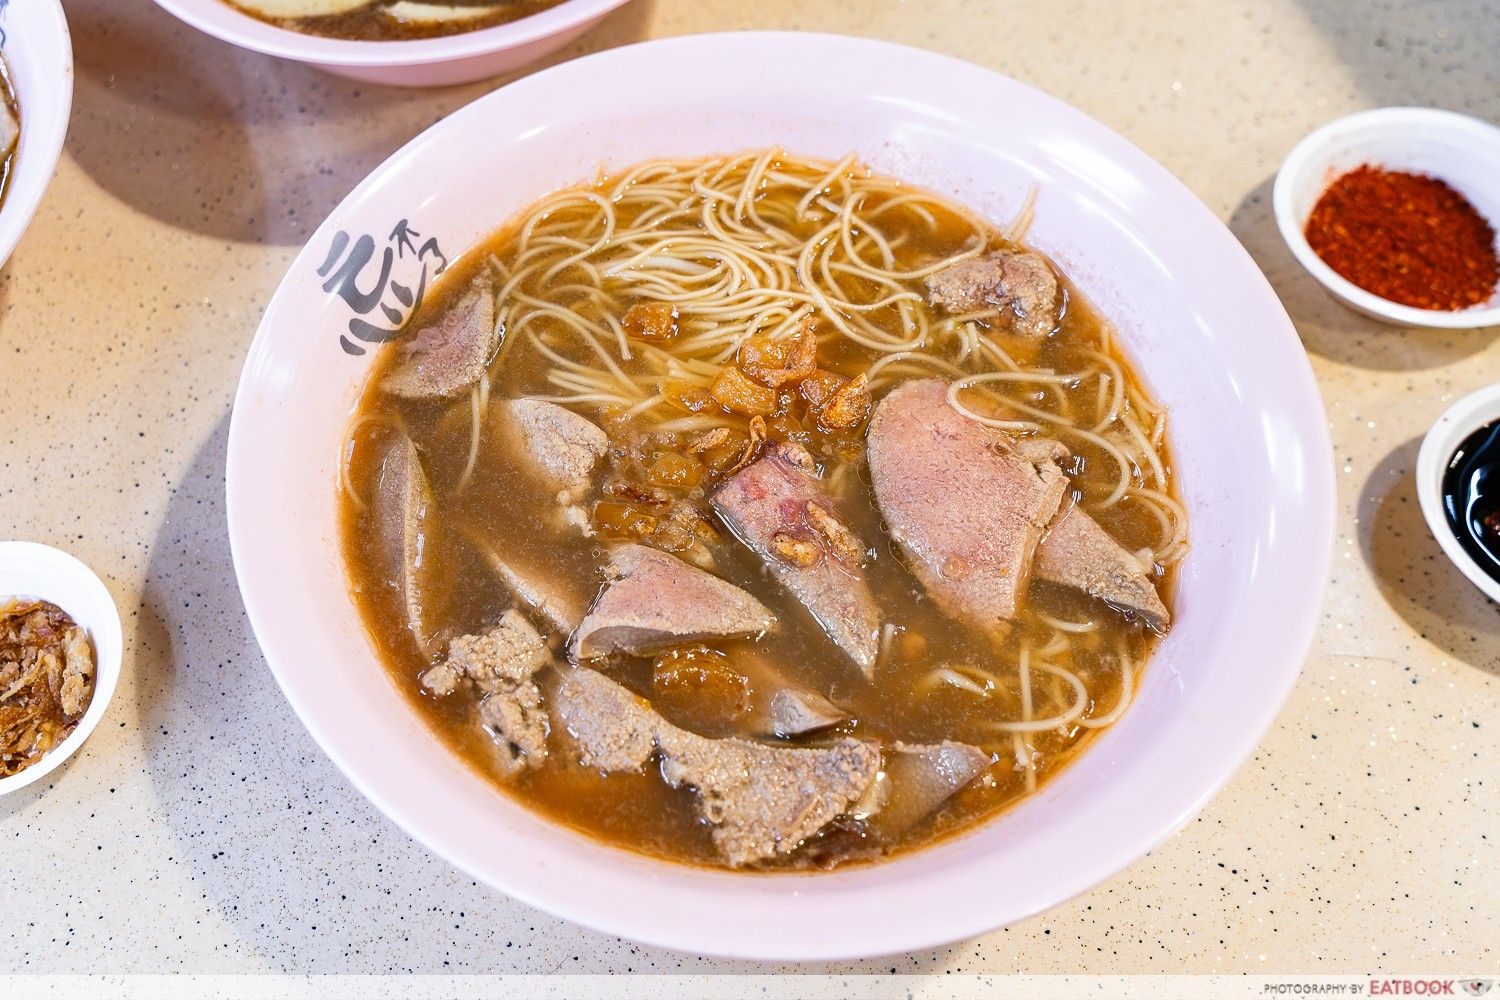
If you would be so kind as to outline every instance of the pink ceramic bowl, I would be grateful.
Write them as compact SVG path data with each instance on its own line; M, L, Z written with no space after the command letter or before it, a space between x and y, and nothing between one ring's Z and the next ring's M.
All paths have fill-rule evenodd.
M335 210L297 259L269 306L248 357L234 409L228 449L228 515L235 565L249 615L272 670L309 731L357 787L417 839L474 877L531 904L602 931L700 954L783 959L839 959L932 947L1026 918L1105 880L1147 852L1199 810L1257 746L1297 676L1318 617L1332 542L1333 466L1324 412L1295 330L1265 279L1224 226L1183 185L1134 146L1072 108L1009 79L948 58L891 44L811 34L722 34L649 42L567 63L500 89L438 123L383 164ZM426 729L383 671L347 592L335 518L340 443L374 355L345 353L351 308L326 289L330 248L347 253L368 233L375 253L402 220L450 254L471 246L544 193L647 158L707 155L774 145L832 160L855 149L875 169L958 198L996 220L1010 220L1031 183L1040 188L1031 240L1056 261L1116 325L1123 343L1170 412L1171 447L1190 514L1193 549L1180 570L1173 629L1146 670L1136 702L1080 759L1019 807L961 837L884 864L831 873L761 876L676 866L618 850L545 821L476 776ZM408 254L395 277L417 282L421 264Z
M397 86L427 87L466 83L516 70L564 46L628 0L566 0L557 6L508 24L450 36L412 41L377 42L330 39L278 28L249 16L219 0L156 0L159 6L201 31L243 48L316 66L329 72L356 79Z

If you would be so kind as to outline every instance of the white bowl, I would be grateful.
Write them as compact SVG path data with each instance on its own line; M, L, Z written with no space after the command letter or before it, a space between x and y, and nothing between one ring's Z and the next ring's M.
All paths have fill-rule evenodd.
M1336 299L1360 314L1394 325L1437 328L1474 328L1500 324L1500 290L1485 304L1460 311L1426 310L1396 303L1366 291L1335 272L1312 249L1305 236L1306 221L1320 196L1335 178L1363 164L1429 175L1443 180L1465 197L1491 224L1500 227L1500 127L1460 114L1428 108L1396 107L1366 111L1340 118L1312 132L1294 147L1277 173L1273 190L1274 213L1280 232L1294 256Z
M246 362L232 417L227 464L228 518L235 565L250 619L276 677L307 728L360 791L419 840L471 875L546 910L606 932L700 954L787 959L835 959L925 948L976 934L1044 910L1118 872L1191 817L1254 750L1296 678L1316 624L1332 542L1333 466L1324 412L1296 332L1264 277L1222 224L1175 178L1126 141L1067 105L995 73L924 51L866 40L798 33L742 33L679 38L606 51L515 82L454 113L399 151L350 194L303 249L269 305ZM1038 795L969 834L881 865L829 873L758 876L668 864L620 850L551 824L492 787L439 744L386 675L349 596L335 517L341 440L375 356L340 349L352 313L317 273L337 236L372 234L379 247L401 219L451 252L472 246L544 193L647 158L707 155L775 145L830 160L856 149L874 169L959 198L996 221L1010 220L1031 183L1041 185L1032 237L1107 315L1172 416L1171 440L1195 545L1179 574L1174 627L1147 668L1134 707ZM393 277L411 286L421 267L409 254Z
M1500 383L1477 390L1459 400L1441 415L1425 435L1419 451L1415 476L1419 503L1429 529L1443 551L1461 572L1492 601L1500 602L1500 582L1488 574L1461 545L1447 519L1442 492L1442 482L1448 466L1457 448L1470 434L1500 419Z
M0 26L6 38L0 49L9 68L20 108L21 132L10 187L0 211L0 266L8 261L43 197L57 166L69 122L74 75L70 34L59 0L26 0L0 8Z
M65 552L37 543L8 541L0 543L0 600L11 597L42 599L57 605L88 633L94 648L96 663L95 689L90 704L73 732L58 746L25 771L0 779L0 797L41 780L76 752L101 721L116 688L121 668L123 645L121 622L113 599L102 581L84 564Z
M321 37L276 27L252 17L219 0L156 0L159 6L203 32L245 49L309 64L340 76L389 85L419 87L442 86L470 82L521 68L564 46L628 0L566 0L554 7L507 24L449 36L407 41L357 41Z

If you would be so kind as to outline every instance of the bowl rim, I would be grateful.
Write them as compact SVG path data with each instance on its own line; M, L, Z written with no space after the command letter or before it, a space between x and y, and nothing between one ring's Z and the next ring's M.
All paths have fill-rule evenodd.
M1346 133L1376 129L1395 132L1418 126L1454 133L1500 147L1500 127L1472 116L1437 108L1414 106L1390 106L1357 112L1331 120L1302 138L1287 155L1273 180L1273 211L1280 234L1295 258L1326 290L1356 309L1395 325L1439 329L1471 329L1500 324L1500 304L1453 311L1422 309L1397 303L1365 290L1333 270L1310 246L1304 232L1305 220L1293 209L1294 182L1320 166L1325 151ZM1500 230L1500 219L1490 219L1491 224Z
M448 62L505 51L548 38L602 16L630 0L563 0L557 5L501 25L432 38L389 41L338 39L304 33L266 23L221 0L154 0L160 7L201 32L245 49L295 61L343 67L396 68Z
M92 593L102 609L108 609L101 621L74 621L88 629L95 654L95 691L83 718L67 738L35 764L20 773L0 779L0 797L19 790L44 778L77 752L101 722L114 695L122 669L123 653L123 629L116 602L101 578L81 560L61 549L35 542L16 540L0 540L0 563L10 559L23 559L49 567L55 573L72 578L83 589ZM21 595L52 601L48 594L28 594ZM63 608L71 617L74 609ZM17 596L5 591L0 596ZM101 655L100 649L106 649L109 655Z
M53 32L53 41L60 45L62 59L58 93L49 97L53 113L40 119L31 111L43 102L32 96L19 93L21 134L15 156L15 167L0 215L0 268L5 265L27 231L50 186L60 160L70 122L75 76L70 30L60 0L45 0L36 6L27 5L27 17L49 19L42 23ZM13 63L7 59L11 72L11 83L19 90ZM12 6L6 12L12 14L23 8Z
M1500 604L1500 581L1488 574L1463 547L1449 525L1442 495L1442 483L1448 463L1457 447L1472 433L1500 419L1500 382L1476 390L1454 402L1442 413L1425 434L1419 449L1415 473L1419 503L1427 526L1442 551L1463 575L1490 600Z
M1176 177L1132 143L1075 107L994 71L922 49L863 38L800 32L726 32L655 40L608 50L527 76L463 107L409 142L368 175L315 231L273 296L249 351L235 401L227 448L226 501L232 549L249 619L264 649L277 631L250 582L255 575L254 505L239 499L240 485L254 480L247 412L259 404L259 376L273 368L270 343L297 273L321 261L325 230L402 171L442 129L459 129L481 114L487 102L513 100L562 76L642 58L643 51L658 59L680 46L728 47L741 54L761 45L783 53L802 46L823 46L835 56L879 65L894 59L918 61L968 82L999 85L1027 94L1143 173L1217 237L1215 247L1251 277L1256 302L1277 312L1275 351L1288 360L1286 410L1298 427L1297 515L1279 529L1312 544L1298 549L1297 605L1278 621L1273 643L1278 670L1260 689L1260 695L1237 712L1240 723L1213 748L1211 767L1152 811L1148 832L1132 832L1128 847L1105 847L1085 863L1065 868L1043 892L1033 892L999 917L989 911L967 912L853 941L846 935L831 944L781 934L775 941L727 941L705 929L667 931L662 923L603 915L591 901L500 882L476 862L434 841L425 819L401 808L349 759L356 749L322 737L321 712L289 676L297 659L272 639L279 655L265 657L300 720L354 786L413 838L467 874L529 905L588 927L680 951L737 958L802 961L864 958L938 946L1036 915L1116 875L1164 841L1199 811L1239 770L1259 746L1295 684L1314 637L1331 560L1336 499L1330 437L1325 413L1311 370L1289 318L1253 260L1216 215ZM737 884L760 876L716 873ZM1274 498L1279 511L1288 503L1286 486ZM635 861L641 858L601 843L599 847ZM813 875L833 887L840 874ZM782 875L777 882L809 878L804 875ZM944 850L940 844L916 857ZM714 888L716 898L732 890Z

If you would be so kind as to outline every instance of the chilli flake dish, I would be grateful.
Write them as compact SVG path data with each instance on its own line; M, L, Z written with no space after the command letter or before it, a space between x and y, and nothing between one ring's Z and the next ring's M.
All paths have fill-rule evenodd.
M468 871L527 901L604 930L699 952L782 958L861 956L938 944L1037 912L1109 875L1185 820L1253 748L1295 675L1312 629L1330 534L1330 464L1320 408L1291 326L1243 251L1179 185L1132 147L1066 107L999 77L912 49L815 36L726 35L651 43L584 59L500 90L427 132L362 185L319 231L272 302L247 364L230 435L230 532L247 609L277 677L309 729L362 790L415 835ZM1046 555L1062 521L1083 515L1091 551L1113 560L1109 594ZM833 775L789 825L773 790L776 773ZM631 598L660 595L663 575L686 617L641 619ZM627 82L582 113L566 96L599 73ZM988 556L1014 570L1004 584L963 543L1007 519ZM801 88L793 67L826 64L836 85ZM654 214L684 245L659 247L640 228ZM600 810L626 787L652 810ZM954 116L953 93L997 110ZM1006 233L1037 188L1032 226ZM948 494L960 486L988 496L981 510ZM768 878L715 866L800 868ZM768 778L748 791L727 776L750 771ZM667 59L673 82L639 71ZM922 446L936 426L949 444Z
M1500 157L1500 127L1469 116L1431 108L1393 107L1358 112L1328 123L1303 138L1288 155L1274 181L1273 208L1279 230L1293 255L1330 294L1354 311L1386 323L1413 327L1463 329L1500 324L1500 288L1496 288L1496 238L1493 225L1500 216L1500 190L1494 165Z

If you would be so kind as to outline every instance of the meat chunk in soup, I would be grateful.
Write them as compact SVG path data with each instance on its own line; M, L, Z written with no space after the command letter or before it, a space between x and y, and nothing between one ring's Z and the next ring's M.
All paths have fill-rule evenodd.
M876 745L847 737L827 747L807 748L773 747L739 739L709 740L673 727L658 733L663 776L670 784L697 789L700 815L712 826L712 838L727 864L736 867L790 853L842 814L864 793L879 771L881 756Z
M381 383L387 392L407 399L423 399L448 397L468 389L483 376L499 342L499 331L495 321L495 303L490 290L476 284L436 322L420 331L399 348L400 356Z
M589 600L577 581L566 579L502 557L493 545L469 532L469 539L481 554L485 563L516 600L530 608L552 629L562 637L570 636L583 620Z
M869 824L871 830L885 837L898 837L934 813L956 793L972 781L991 765L993 757L977 747L951 740L937 744L917 745L897 742L887 753L883 765L884 778L880 804Z
M1058 279L1044 259L1030 252L997 251L951 265L929 276L925 280L929 301L953 314L962 314L998 307L1009 315L1014 333L1038 339L1047 336L1057 325L1060 300Z
M875 497L890 530L925 589L945 612L984 631L994 631L1015 616L1028 582L1037 545L1059 509L1069 481L1052 458L1053 449L1032 444L1020 448L1012 437L963 416L948 403L948 384L934 379L905 383L886 396L877 407L868 434L868 457Z
M783 738L793 738L830 728L848 720L849 714L821 695L805 689L793 687L785 687L778 690L772 695L770 703L770 726L772 735Z
M822 488L812 456L798 444L784 443L770 446L762 457L733 476L712 498L712 505L736 537L765 561L776 580L799 600L839 648L852 658L867 678L873 673L882 618L861 567L866 548L838 514L837 506Z
M605 773L639 771L655 752L657 731L665 722L648 701L594 670L582 666L566 670L551 702L559 722L573 740L581 764Z
M1067 509L1056 519L1038 548L1035 561L1035 572L1038 578L1081 590L1138 620L1156 632L1164 632L1170 624L1170 615L1149 575L1150 567L1139 557L1123 548L1086 512L1075 506Z
M556 404L537 400L521 399L501 403L511 432L518 436L522 453L530 457L536 470L559 494L559 502L565 505L577 502L589 489L594 469L609 450L609 441L604 431L588 419Z
M428 596L424 560L432 493L416 447L410 439L401 436L391 444L383 460L375 493L376 522L382 531L382 545L392 563L394 584L399 587L407 615L407 622L420 648L426 653L429 649L431 641L426 602Z
M576 667L562 679L555 701L557 715L577 745L582 763L606 771L638 771L659 751L662 776L673 785L695 789L698 815L713 828L711 836L725 863L737 867L788 854L849 809L868 789L880 768L881 754L874 744L849 738L820 748L775 747L736 738L707 739L667 723L645 700L599 673Z
M666 553L642 545L624 544L611 554L610 571L614 575L575 634L570 650L577 659L588 659L618 652L643 655L709 638L755 636L775 625L775 615L746 591Z
M505 613L497 625L486 633L459 637L450 642L446 658L422 675L421 684L436 696L444 697L465 686L471 686L483 697L478 706L478 720L495 741L501 773L508 777L525 768L539 766L546 752L548 719L535 676L553 661L544 639L525 617L513 609Z

